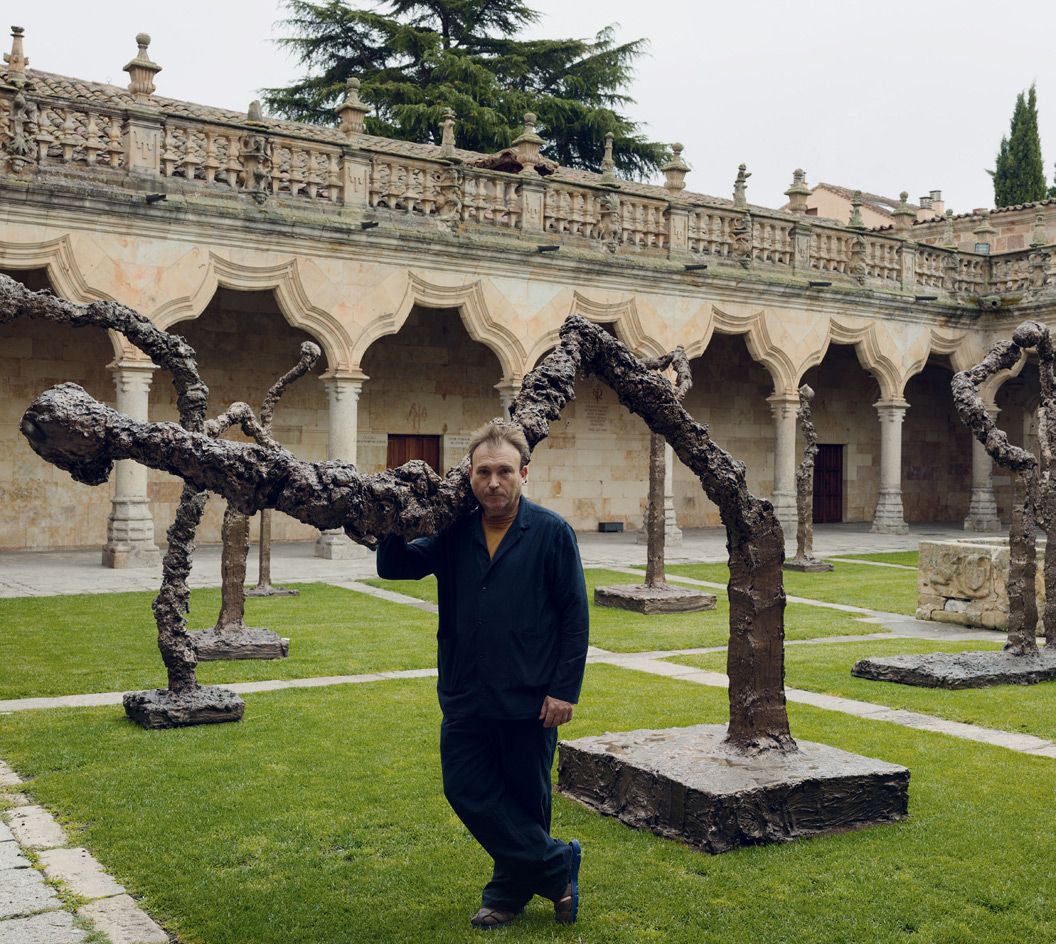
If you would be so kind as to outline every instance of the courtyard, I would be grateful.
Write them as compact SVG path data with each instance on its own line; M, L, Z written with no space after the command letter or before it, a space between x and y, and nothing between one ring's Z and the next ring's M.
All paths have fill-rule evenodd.
M100 571L91 554L5 555L0 617L5 629L0 675L0 758L7 764L0 804L9 820L41 806L62 830L34 840L19 825L0 847L21 846L26 876L43 866L36 918L0 918L0 941L20 941L19 921L54 921L51 941L106 941L88 919L120 891L179 944L474 940L467 922L487 860L443 800L436 746L439 717L435 694L435 583L378 581L371 560L325 562L296 544L279 544L272 564L277 581L299 587L300 597L247 601L247 620L292 638L287 661L205 663L200 678L240 690L248 705L242 723L146 732L124 718L119 692L165 682L150 617L150 572ZM915 621L915 546L922 537L948 537L955 529L877 536L847 526L820 526L817 551L837 566L831 574L786 574L787 695L794 735L910 767L910 816L904 822L712 856L624 825L556 795L553 834L579 838L584 846L583 912L573 928L554 927L548 902L536 901L503 936L538 941L1044 941L1056 935L1048 906L1054 884L1043 865L1056 851L1050 826L1056 697L1048 685L949 692L852 679L848 668L862 655L1001 647L1003 635ZM668 578L718 591L715 611L653 617L592 607L592 645L581 704L560 737L726 721L725 648L728 625L721 532L691 530L669 555ZM645 550L630 535L581 535L587 583L635 582ZM218 604L216 550L206 548L195 565L190 628L211 626ZM88 850L112 884L58 879L54 846ZM7 891L4 914L19 913Z

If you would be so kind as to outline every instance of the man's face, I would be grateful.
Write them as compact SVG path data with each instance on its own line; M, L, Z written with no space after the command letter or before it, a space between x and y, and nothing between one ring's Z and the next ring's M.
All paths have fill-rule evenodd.
M487 517L504 517L516 511L524 480L527 474L527 466L521 466L520 454L516 447L509 443L496 443L485 442L476 448L471 458L471 487L476 498Z

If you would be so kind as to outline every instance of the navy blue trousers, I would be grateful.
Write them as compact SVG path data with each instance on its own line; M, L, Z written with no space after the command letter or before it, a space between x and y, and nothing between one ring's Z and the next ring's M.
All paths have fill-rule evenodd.
M482 906L519 912L535 894L554 900L562 895L570 878L571 846L549 836L551 817L551 769L557 741L557 728L545 729L540 720L507 720L445 717L441 725L440 750L445 797L466 827L494 861L493 875L482 892Z

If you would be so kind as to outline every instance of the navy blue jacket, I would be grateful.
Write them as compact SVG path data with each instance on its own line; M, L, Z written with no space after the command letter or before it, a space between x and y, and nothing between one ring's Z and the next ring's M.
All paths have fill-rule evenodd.
M382 540L377 553L377 573L384 579L419 579L431 573L437 576L439 600L438 655L438 696L444 715L521 719L537 717L546 694L574 704L579 698L588 644L588 608L585 584L574 531L561 517L521 497L517 515L491 560L488 556L479 506L438 535L407 542L395 536Z

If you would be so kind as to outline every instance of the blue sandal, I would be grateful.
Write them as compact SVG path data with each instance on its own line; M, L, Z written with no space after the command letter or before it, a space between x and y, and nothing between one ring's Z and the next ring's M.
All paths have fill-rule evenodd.
M570 869L570 880L562 897L555 902L555 920L559 923L573 923L577 920L579 904L579 877L582 855L581 845L578 840L574 839L569 842L572 852L572 857Z

